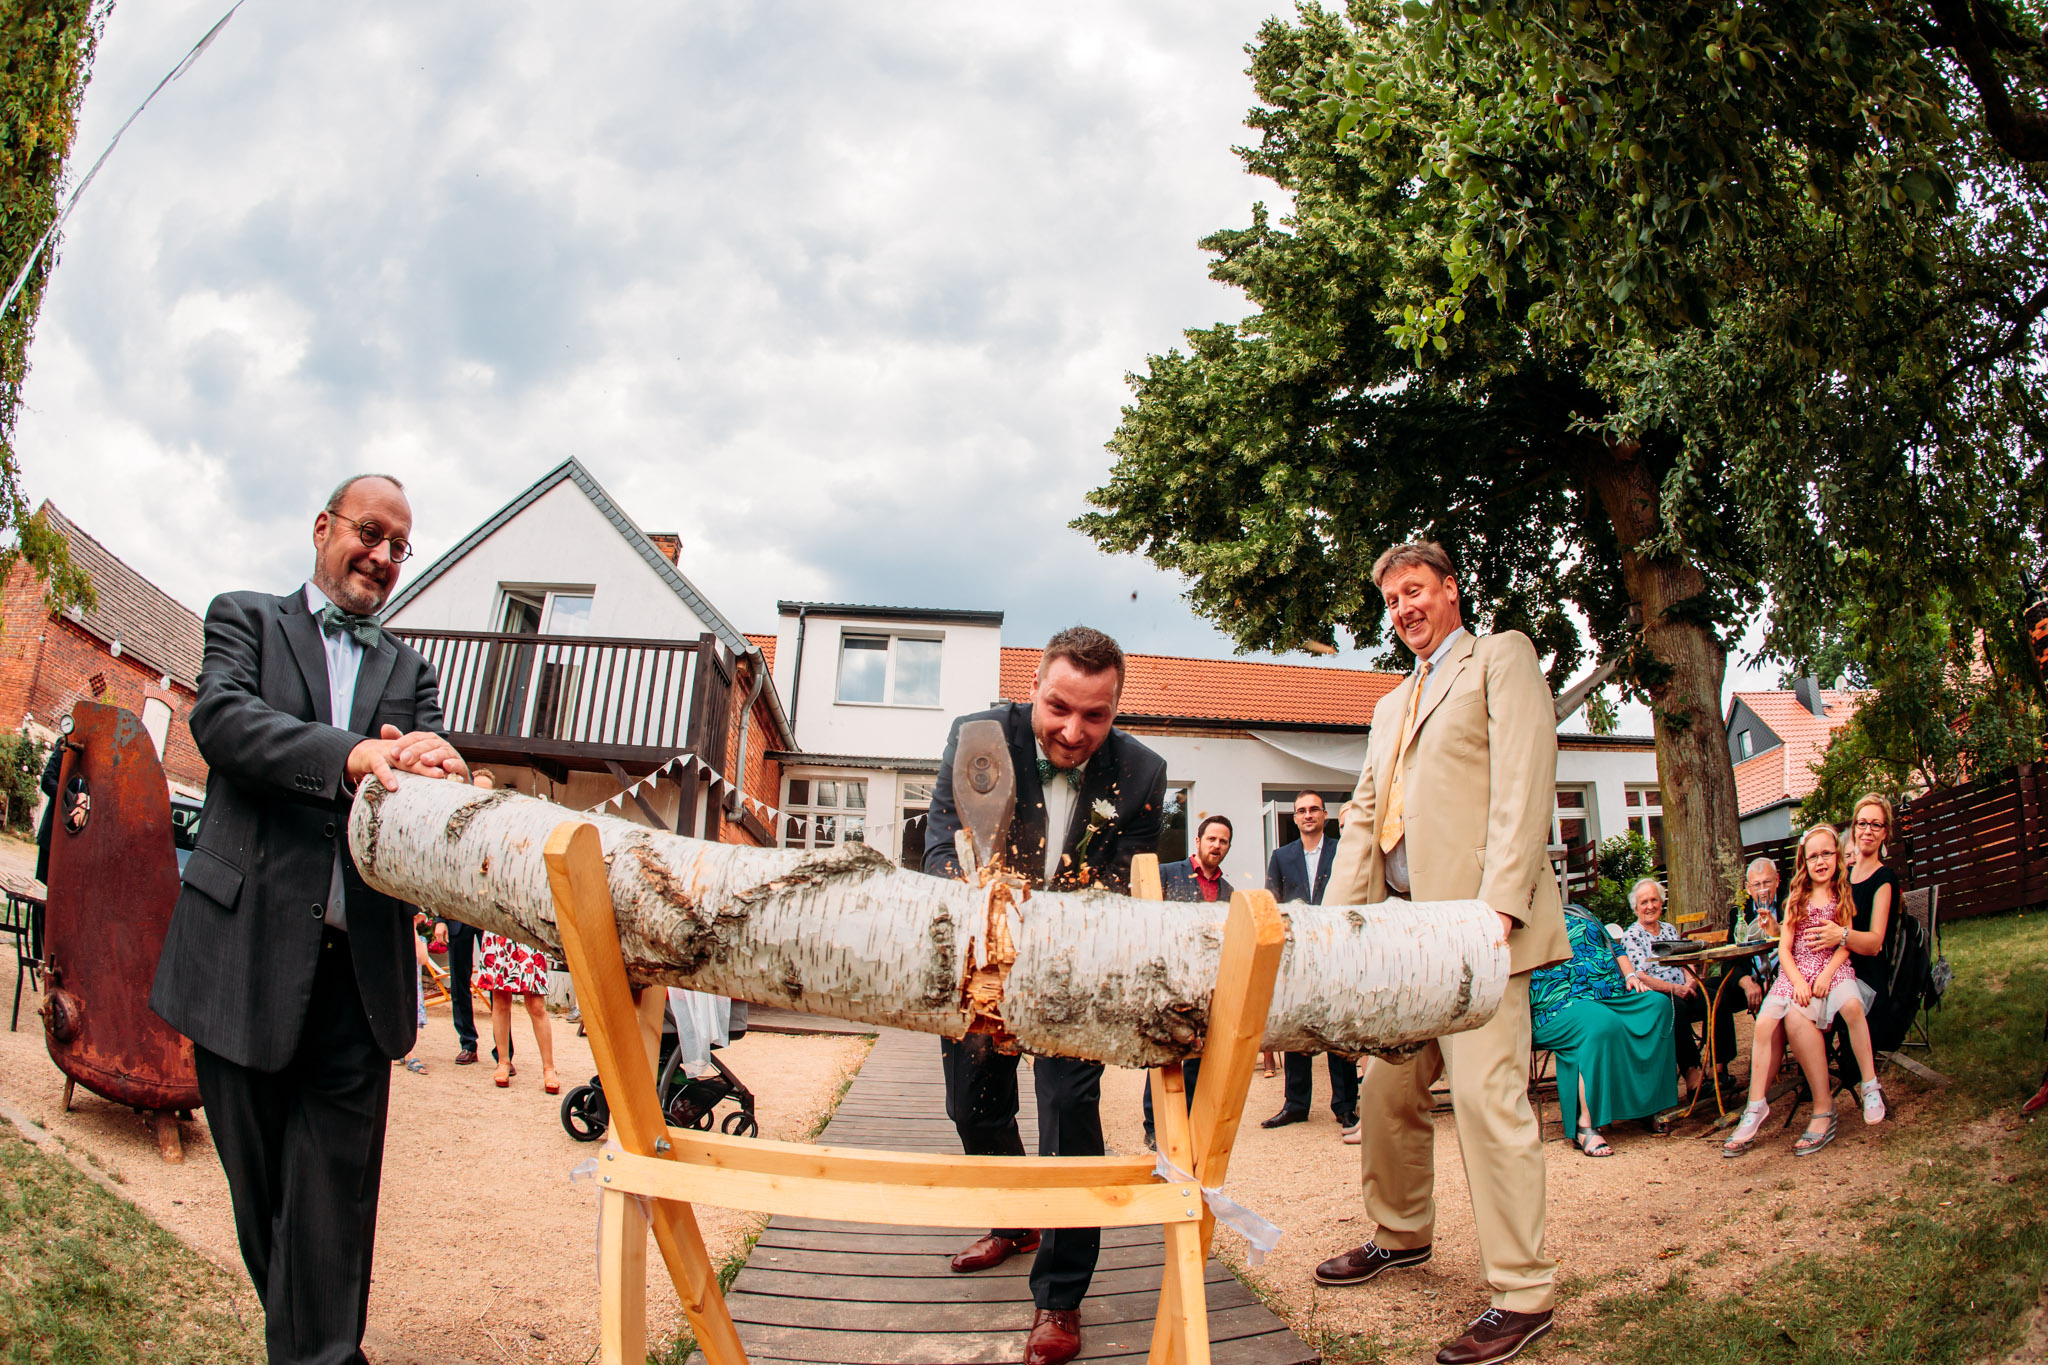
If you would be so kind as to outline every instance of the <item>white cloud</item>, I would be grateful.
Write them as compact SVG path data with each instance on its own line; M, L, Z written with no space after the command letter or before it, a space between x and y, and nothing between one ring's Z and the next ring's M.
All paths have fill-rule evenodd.
M1228 646L1179 602L1179 585L1139 560L1105 557L1065 526L1103 475L1127 373L1190 328L1243 314L1243 300L1209 281L1195 240L1276 196L1232 156L1251 97L1243 51L1271 4L811 4L292 6L258 0L131 131L76 215L41 319L19 442L27 482L193 606L226 588L290 585L303 570L311 511L334 480L361 467L395 471L414 491L421 550L433 555L567 453L580 456L644 526L680 532L689 573L739 623L767 626L778 596L1003 608L1020 639L1084 618L1149 651L1220 652ZM135 102L216 15L217 0L115 9L84 110L80 157L95 154Z

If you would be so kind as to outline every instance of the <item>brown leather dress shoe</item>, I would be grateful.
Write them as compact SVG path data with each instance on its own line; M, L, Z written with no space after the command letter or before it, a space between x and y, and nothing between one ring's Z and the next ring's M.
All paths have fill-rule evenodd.
M954 1273L969 1273L992 1268L1001 1264L1014 1254L1036 1251L1040 1243L1040 1233L1031 1231L1016 1239L991 1233L979 1239L951 1259L950 1268Z
M453 1061L455 1065L472 1065L478 1062L478 1054L474 1048L460 1050Z
M1323 1262L1314 1270L1314 1279L1321 1284L1339 1287L1366 1283L1388 1270L1425 1264L1432 1256L1432 1247L1428 1244L1413 1248L1397 1249L1380 1248L1375 1242L1370 1241L1365 1244Z
M1514 1357L1551 1328L1553 1316L1550 1310L1533 1313L1522 1313L1490 1308L1477 1319L1463 1336L1440 1350L1436 1357L1440 1365L1497 1365Z
M1035 1315L1033 1325L1027 1340L1024 1365L1064 1365L1080 1352L1079 1317L1078 1310L1061 1310L1039 1309Z

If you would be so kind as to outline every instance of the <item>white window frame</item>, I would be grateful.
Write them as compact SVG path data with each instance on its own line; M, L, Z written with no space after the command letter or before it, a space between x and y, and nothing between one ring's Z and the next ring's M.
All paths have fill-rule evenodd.
M813 850L839 847L849 842L867 843L867 830L871 821L873 774L864 770L800 770L783 775L781 816L777 830L777 846ZM844 783L857 782L863 785L863 804L856 809L843 802L823 807L815 803L816 784L820 782ZM815 819L821 815L834 819L834 834L829 842L817 842ZM846 838L846 820L850 817L862 821L862 838L851 841ZM791 784L798 781L807 783L807 800L801 804L791 802ZM798 825L798 839L790 839L792 821Z
M1660 836L1652 830L1650 823L1653 817L1661 826L1664 814L1661 802L1661 782L1654 784L1626 784L1624 799L1624 825L1626 829L1640 833L1655 853L1661 851ZM1652 796L1658 797L1655 801L1648 800ZM1631 803L1630 796L1638 798Z
M1572 818L1583 819L1587 827L1588 843L1597 846L1600 838L1599 826L1595 816L1595 795L1592 783L1556 783L1554 790L1549 833L1549 840L1552 846L1563 846L1561 825L1566 811L1557 803L1557 795L1568 791L1580 793L1584 798L1584 806L1578 809L1582 812Z
M943 688L944 670L943 649L945 636L943 632L906 631L848 626L841 630L835 662L835 704L839 706L926 710L943 710ZM932 703L895 701L897 674L897 643L903 640L917 640L939 644L941 649L940 670L941 699ZM848 700L843 695L845 657L848 637L888 640L884 655L883 701Z
M1750 727L1744 727L1736 732L1736 762L1744 761L1754 756L1752 733Z

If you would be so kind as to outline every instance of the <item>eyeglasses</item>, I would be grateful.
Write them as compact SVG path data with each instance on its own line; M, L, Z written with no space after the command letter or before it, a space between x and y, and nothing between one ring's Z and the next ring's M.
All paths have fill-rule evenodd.
M1880 820L1864 820L1860 819L1854 822L1854 828L1859 831L1866 830L1872 830L1881 831L1887 828L1887 822Z
M374 521L359 521L331 512L329 517L355 527L362 544L366 549L374 549L381 543L388 543L388 556L393 563L401 563L410 557L412 550L411 542L402 538L388 537L380 524Z
M1319 805L1314 807L1297 807L1294 812L1297 818L1310 814L1323 814L1325 811L1325 807Z

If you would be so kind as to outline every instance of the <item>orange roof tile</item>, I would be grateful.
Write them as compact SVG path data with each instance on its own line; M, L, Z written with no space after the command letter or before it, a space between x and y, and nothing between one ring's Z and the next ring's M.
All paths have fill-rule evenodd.
M778 636L771 634L745 633L748 642L758 647L762 652L767 671L772 674L774 669Z
M1131 654L1126 656L1126 680L1120 709L1124 715L1281 724L1369 725L1375 703L1402 682L1405 675L1316 665L1293 665L1234 660ZM1032 648L1004 647L1001 652L1000 696L1017 703L1028 700L1042 651Z
M1836 731L1849 723L1870 693L1866 691L1823 689L1820 698L1829 715L1824 719L1811 713L1790 690L1733 693L1733 699L1742 701L1784 743L1734 765L1739 813L1745 816L1788 800L1804 799L1818 785L1815 771Z

